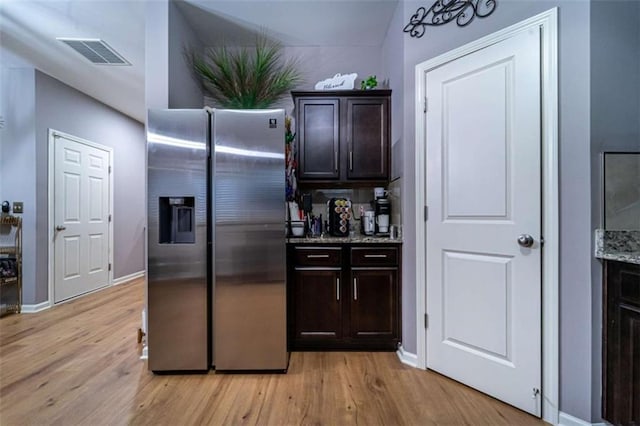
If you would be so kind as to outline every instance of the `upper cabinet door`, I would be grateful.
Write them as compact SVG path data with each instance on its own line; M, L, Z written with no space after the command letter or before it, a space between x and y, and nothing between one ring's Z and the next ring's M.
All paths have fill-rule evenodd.
M339 156L340 138L340 130L339 119L340 115L339 106L340 101L336 98L327 98L325 99L299 99L297 104L298 118L297 122L299 146L298 157L298 178L302 180L328 180L340 178Z
M353 188L388 184L390 172L390 149L391 91L387 89L377 90L301 91L292 91L296 111L298 182L302 187L332 187Z
M389 155L388 98L348 98L346 108L347 112L346 133L348 149L347 157L347 179L388 179Z

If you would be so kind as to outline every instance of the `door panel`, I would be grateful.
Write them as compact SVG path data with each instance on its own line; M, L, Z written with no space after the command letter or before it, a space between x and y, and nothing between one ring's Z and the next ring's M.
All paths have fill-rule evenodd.
M471 72L443 82L443 141L444 215L446 219L465 218L483 219L488 218L507 218L509 210L510 174L510 160L508 156L510 136L507 124L511 122L513 114L508 83L511 79L513 61L507 60ZM473 133L473 144L469 144L469 133Z
M339 99L303 99L298 102L299 114L299 138L300 148L298 153L299 169L299 179L336 179L340 178L339 165L339 155L340 145L339 136L340 132L339 117Z
M347 175L348 179L386 179L388 175L388 151L389 147L387 123L388 104L386 99L355 99L347 99L347 130L349 150L348 154Z
M294 278L295 286L295 339L299 341L319 340L334 341L342 338L342 310L340 280L341 276L340 270L312 270L296 269Z
M453 378L536 415L542 414L540 397L532 397L535 389L541 389L541 247L539 241L541 231L540 148L540 56L539 29L525 31L506 40L448 63L427 73L426 84L429 107L426 120L426 198L430 213L426 229L427 312L429 316L427 335L427 367ZM521 247L517 241L520 234L529 234L535 239L532 247Z
M398 287L397 270L393 269L362 270L352 269L351 296L350 304L351 322L350 336L355 339L388 339L397 337L398 323L398 311L397 307L398 297L397 291Z
M54 270L54 302L59 302L99 288L109 284L109 174L110 152L75 141L56 134L54 145L55 154L54 187Z
M459 349L482 357L510 362L511 348L511 329L510 325L512 304L511 295L511 257L495 256L473 253L452 252L444 250L443 275L442 287L444 311L443 321L444 329L443 336L444 342ZM481 317L483 321L476 321Z

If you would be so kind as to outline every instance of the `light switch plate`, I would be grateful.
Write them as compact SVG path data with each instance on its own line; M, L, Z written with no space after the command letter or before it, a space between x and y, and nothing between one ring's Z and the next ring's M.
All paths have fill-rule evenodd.
M12 209L14 214L17 213L23 213L23 202L13 202L13 207Z

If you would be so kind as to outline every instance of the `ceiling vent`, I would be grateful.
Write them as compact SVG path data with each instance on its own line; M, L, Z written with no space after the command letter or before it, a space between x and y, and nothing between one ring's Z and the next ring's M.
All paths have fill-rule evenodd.
M64 43L79 53L91 62L98 65L132 65L102 40L98 39L56 38L60 41Z

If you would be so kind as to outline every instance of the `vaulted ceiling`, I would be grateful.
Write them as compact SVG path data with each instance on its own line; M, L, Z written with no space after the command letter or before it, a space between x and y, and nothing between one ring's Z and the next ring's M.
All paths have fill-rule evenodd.
M144 120L145 112L144 82L145 66L145 0L139 0L5 0L0 3L0 43L2 47L2 66L32 66L124 113L140 121ZM252 42L255 32L266 31L286 45L297 46L380 46L383 41L398 0L176 0L180 10L205 45L214 45L223 40L228 43L246 44ZM112 66L94 65L55 38L58 37L102 39L130 62L132 66Z

